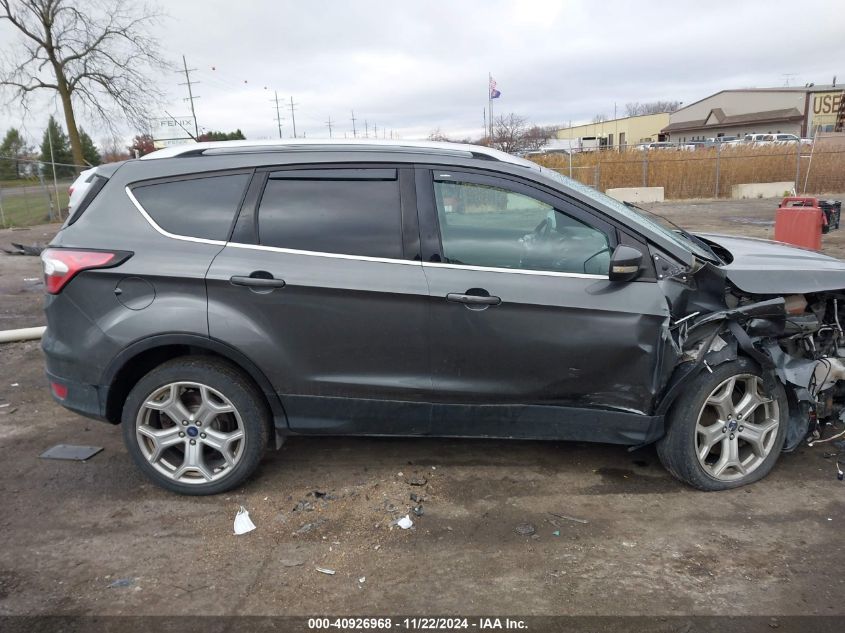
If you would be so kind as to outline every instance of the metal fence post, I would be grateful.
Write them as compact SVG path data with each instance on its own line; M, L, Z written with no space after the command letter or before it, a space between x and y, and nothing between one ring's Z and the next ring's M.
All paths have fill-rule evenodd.
M643 151L644 151L642 167L642 177L643 187L648 187L648 147L645 147Z
M39 168L39 179L41 187L45 194L48 202L49 218L51 222L55 220L54 206L52 197L48 188L45 183L43 172Z
M3 207L3 190L4 189L0 188L0 221L2 221L2 224L3 228L6 228L6 221L4 212Z
M571 147L568 153L569 165L569 178L571 179L573 176L572 158L572 154Z
M719 198L720 190L720 163L721 143L718 143L716 147L717 147L716 163L715 176L715 198Z
M595 167L595 171L594 176L595 186L594 184L595 189L599 190L600 180L600 163L597 162Z
M794 190L796 196L799 190L800 178L801 152L801 141L799 140L796 144L797 149L796 158L796 166L795 185Z

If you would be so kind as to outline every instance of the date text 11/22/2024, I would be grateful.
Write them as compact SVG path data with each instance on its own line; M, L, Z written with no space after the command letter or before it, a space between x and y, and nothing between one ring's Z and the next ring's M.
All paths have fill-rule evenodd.
M453 617L408 617L395 619L388 617L365 618L363 617L341 618L309 618L307 625L309 630L335 629L342 630L386 630L394 628L412 630L443 630L447 631L456 630L527 630L527 623L521 619L490 617L469 618Z

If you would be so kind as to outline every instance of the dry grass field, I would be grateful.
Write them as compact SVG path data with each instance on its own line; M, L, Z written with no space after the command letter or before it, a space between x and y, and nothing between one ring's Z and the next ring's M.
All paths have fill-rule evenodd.
M663 186L666 199L682 199L730 197L732 185L745 183L784 182L799 182L799 193L805 189L809 193L820 193L845 190L845 144L830 140L817 142L814 148L810 145L730 145L720 148L701 148L694 151L667 149L644 151L632 148L621 152L612 150L583 152L572 155L572 177L601 191L618 187ZM536 162L569 176L569 156L559 154L531 158Z

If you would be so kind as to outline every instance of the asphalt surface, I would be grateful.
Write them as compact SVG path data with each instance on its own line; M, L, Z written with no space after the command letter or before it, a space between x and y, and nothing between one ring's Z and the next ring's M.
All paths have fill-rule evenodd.
M291 439L281 451L268 453L257 476L237 492L209 498L179 497L149 484L133 466L121 442L119 428L81 418L53 404L46 390L38 342L0 345L0 614L139 615L405 614L750 615L845 615L845 556L839 542L845 526L845 483L836 480L836 449L826 444L782 456L771 476L753 486L722 493L700 493L677 482L662 469L651 447L630 453L623 447L555 442L518 442L424 439ZM658 211L691 229L770 236L774 201L663 203ZM0 330L42 324L38 258L0 255ZM38 455L55 444L99 445L105 449L87 462L43 460ZM0 243L46 241L55 227L0 232ZM257 529L243 536L233 535L233 519L240 505L248 509ZM845 230L825 237L825 252L845 255ZM391 524L408 513L415 525L405 531ZM531 523L533 534L520 534L517 527Z

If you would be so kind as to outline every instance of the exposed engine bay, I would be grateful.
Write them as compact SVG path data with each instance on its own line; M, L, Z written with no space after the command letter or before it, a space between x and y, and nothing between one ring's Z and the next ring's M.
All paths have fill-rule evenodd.
M845 290L815 289L828 283L808 271L789 271L797 273L773 282L771 277L765 280L766 291L780 282L787 292L780 294L749 292L738 287L731 278L731 268L698 261L691 271L682 271L666 266L657 255L656 262L672 315L669 333L679 363L666 396L671 400L671 390L682 389L685 381L703 371L707 371L742 354L755 360L763 370L765 381L778 380L785 386L789 405L789 419L784 451L794 450L808 435L818 440L824 426L845 418L845 332L842 325L845 320ZM707 240L726 262L730 262L731 254ZM807 287L807 292L795 292L802 286ZM741 277L745 286L753 284Z

